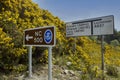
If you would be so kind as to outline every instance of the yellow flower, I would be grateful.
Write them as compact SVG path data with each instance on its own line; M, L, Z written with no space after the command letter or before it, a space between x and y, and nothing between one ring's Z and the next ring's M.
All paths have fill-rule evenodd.
M4 8L2 8L2 11L4 11Z

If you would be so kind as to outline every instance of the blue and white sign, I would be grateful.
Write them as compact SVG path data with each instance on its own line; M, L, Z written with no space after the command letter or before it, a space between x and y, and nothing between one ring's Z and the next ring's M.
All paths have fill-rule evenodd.
M51 30L49 29L47 29L44 34L44 40L47 44L51 43L53 35Z

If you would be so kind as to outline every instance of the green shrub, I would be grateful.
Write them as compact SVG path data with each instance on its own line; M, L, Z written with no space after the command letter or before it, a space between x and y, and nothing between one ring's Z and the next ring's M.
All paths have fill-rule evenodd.
M45 54L41 55L43 56L39 58L39 62L43 64L48 63L48 50L45 50L43 53Z
M116 67L112 66L108 66L106 67L107 71L107 75L111 76L118 77L118 69Z
M113 40L109 43L113 46L119 46L120 45L119 41L115 39L116 40Z
M89 80L89 75L87 74L82 74L81 76L81 80Z
M27 68L27 66L22 64L20 64L16 66L13 66L13 71L17 72L18 73L26 70Z

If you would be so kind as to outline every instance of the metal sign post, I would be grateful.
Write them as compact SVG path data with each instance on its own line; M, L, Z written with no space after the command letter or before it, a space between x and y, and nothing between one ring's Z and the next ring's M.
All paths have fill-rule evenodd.
M48 55L48 80L52 80L52 47L56 45L56 38L55 34L56 36L55 27L53 26L49 26L51 27L42 27L30 29L26 29L24 32L24 45L29 47L29 77L32 77L32 46L47 47L48 47L49 52Z
M32 46L29 46L29 77L32 77Z
M101 35L101 57L102 61L101 64L102 76L102 80L104 80L104 37L105 36Z
M101 61L102 59L101 63L102 75L102 80L104 80L104 45L103 40L104 42L104 36L102 35L110 35L114 33L114 16L112 15L108 15L110 16L106 16L95 18L89 19L76 21L68 22L66 24L66 37L70 37L83 36L99 35L101 35L101 59L102 57Z
M48 47L48 52L49 50L48 55L48 80L52 80L52 47Z

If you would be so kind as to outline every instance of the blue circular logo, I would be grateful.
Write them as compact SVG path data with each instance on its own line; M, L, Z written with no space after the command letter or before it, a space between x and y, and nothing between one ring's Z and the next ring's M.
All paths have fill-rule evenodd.
M52 39L53 35L52 37L52 31L49 29L47 29L44 34L44 40L47 44L51 43Z

